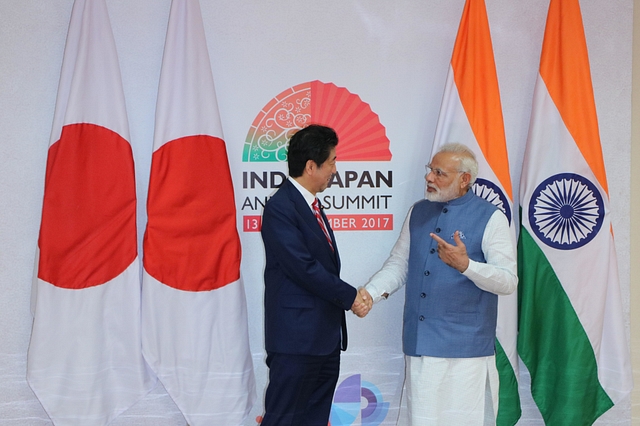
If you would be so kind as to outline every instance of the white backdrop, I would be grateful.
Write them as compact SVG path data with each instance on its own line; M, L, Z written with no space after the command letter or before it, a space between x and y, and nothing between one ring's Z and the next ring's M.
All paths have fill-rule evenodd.
M339 162L338 170L393 171L393 186L369 192L390 195L388 210L368 212L394 214L393 231L343 231L336 234L343 261L343 278L358 287L381 266L398 234L408 207L422 196L424 167L430 152L447 71L464 0L324 0L247 0L232 2L201 0L219 106L234 180L243 251L242 274L247 291L251 345L257 378L259 400L245 425L253 426L260 412L266 378L262 330L262 243L258 233L242 232L242 216L258 213L242 209L244 198L269 194L243 188L243 172L287 169L283 165L242 163L243 145L251 125L263 106L285 89L314 80L345 87L371 106L385 127L393 158L388 162ZM24 0L13 2L0 1L0 242L0 425L47 425L51 423L25 381L26 359L31 323L29 299L42 200L47 148L72 0ZM629 242L632 0L583 0L581 4L588 46L603 148L610 186L612 213L626 316L629 304ZM140 234L144 230L146 194L152 147L156 96L170 0L107 0L120 60L136 164ZM485 0L493 39L516 202L521 167L548 1ZM400 341L403 296L399 294L382 303L363 321L349 314L350 348L344 355L342 380L354 373L378 387L392 407L399 403L403 364ZM161 385L113 423L117 425L185 425L185 421ZM543 424L528 391L528 374L521 370L522 425ZM630 425L630 402L626 400L600 418L598 425ZM332 189L326 195L360 194L367 191ZM392 409L386 420L398 415Z

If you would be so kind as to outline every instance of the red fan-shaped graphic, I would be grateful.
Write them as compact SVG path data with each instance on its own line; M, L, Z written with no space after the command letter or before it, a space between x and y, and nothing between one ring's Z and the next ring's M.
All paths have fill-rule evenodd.
M318 80L311 82L311 123L324 125L334 128L339 138L339 143L336 152L338 159L344 161L390 161L391 153L389 149L389 143L384 126L380 123L378 115L372 111L369 105L361 100L359 96L351 93L345 88L337 86L331 83L323 83Z
M339 161L388 161L392 158L384 126L380 123L379 116L357 95L350 92L345 87L339 87L332 83L324 83L316 80L298 85L284 91L269 102L258 115L253 123L246 140L243 161L286 161L285 149L292 134L299 129L310 124L322 124L335 129L340 140L337 150L337 156Z

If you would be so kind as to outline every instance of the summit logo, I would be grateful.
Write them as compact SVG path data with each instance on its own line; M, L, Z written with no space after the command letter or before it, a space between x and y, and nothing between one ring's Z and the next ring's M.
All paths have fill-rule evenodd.
M267 103L255 119L246 138L243 154L243 162L286 162L287 149L289 140L296 131L310 124L319 124L331 127L337 132L340 142L337 148L338 161L388 161L392 158L384 126L380 122L378 116L367 103L363 102L358 95L351 93L345 88L336 86L332 83L323 83L318 80L298 85L284 91Z
M294 86L282 92L266 104L254 119L245 141L242 160L248 166L242 175L243 191L247 191L239 210L249 214L243 216L243 229L246 233L259 231L262 208L275 189L286 179L287 173L286 163L289 140L296 131L311 124L319 124L331 127L338 133L339 143L336 149L338 171L329 184L330 191L319 196L334 230L393 230L393 215L384 213L390 206L393 196L387 192L393 185L393 171L387 167L370 167L373 165L391 161L390 142L377 114L357 95L332 83L324 83L317 80Z

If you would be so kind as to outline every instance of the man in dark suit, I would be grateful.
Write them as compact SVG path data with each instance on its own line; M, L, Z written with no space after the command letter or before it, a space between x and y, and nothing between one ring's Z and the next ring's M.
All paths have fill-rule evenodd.
M291 138L288 153L289 176L265 205L261 232L265 248L266 262L264 275L265 287L265 342L269 380L265 400L265 413L261 426L324 426L328 424L333 394L338 380L341 350L346 350L347 342L345 311L350 309L359 316L365 316L370 306L356 289L339 278L340 260L334 235L324 214L319 208L316 194L325 190L336 170L336 146L339 140L334 130L325 126L311 125L299 131Z

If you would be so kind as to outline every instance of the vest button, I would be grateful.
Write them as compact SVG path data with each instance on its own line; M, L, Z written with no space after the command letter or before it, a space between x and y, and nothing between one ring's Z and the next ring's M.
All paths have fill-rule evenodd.
M435 230L437 234L438 233L441 232L441 228L437 227L439 228L435 228L437 229Z
M424 275L427 276L431 275L430 274L430 271L426 270L428 271L424 271Z
M430 251L431 254L435 253L436 250L433 248L431 248Z
M443 208L443 213L447 213L448 212L448 208L444 207L446 208Z
M425 317L421 315L419 318L420 321L424 321Z
M421 299L422 298L426 298L426 292L425 294L424 292L420 294Z

